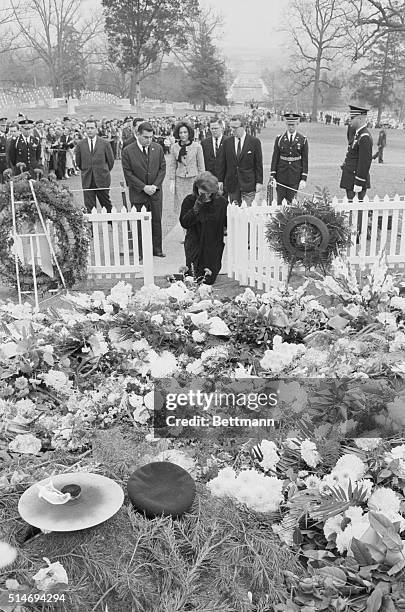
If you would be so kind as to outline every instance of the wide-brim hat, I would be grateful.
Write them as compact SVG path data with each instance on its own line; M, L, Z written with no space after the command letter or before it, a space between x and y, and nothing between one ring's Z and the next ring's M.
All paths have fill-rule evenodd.
M67 532L90 528L110 519L122 506L124 499L124 493L121 487L114 481L104 476L98 474L81 472L56 475L51 477L53 485L59 490L68 485L79 485L81 489L80 495L76 499L72 499L63 504L55 505L38 496L40 487L49 483L49 477L33 485L23 493L19 501L18 510L21 517L28 523L44 531Z
M350 118L354 118L354 117L363 115L367 115L369 109L360 107L359 106L349 105L350 114Z
M288 123L288 121L294 122L299 120L300 119L300 115L298 113L288 112L283 115L285 119Z
M131 475L127 485L128 495L135 509L143 513L149 518L161 516L171 516L177 518L189 510L195 498L196 488L195 482L188 472L176 464L166 461L150 463L138 469Z

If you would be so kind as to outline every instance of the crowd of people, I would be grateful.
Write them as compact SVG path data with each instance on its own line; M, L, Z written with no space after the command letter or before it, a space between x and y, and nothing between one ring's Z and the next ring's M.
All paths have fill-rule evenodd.
M96 201L110 213L112 207L110 197L111 171L116 161L120 159L131 205L139 211L145 206L151 213L153 256L165 257L162 247L162 225L163 181L168 173L170 191L174 196L174 211L185 231L184 247L187 267L200 278L208 268L211 275L207 282L214 282L220 268L226 228L226 205L228 201L241 205L244 200L249 207L255 199L263 200L263 158L261 141L257 136L270 117L268 111L255 111L238 116L184 117L180 121L172 117L154 117L146 121L141 117L97 121L93 116L82 122L66 117L59 122L32 121L25 117L16 124L0 118L0 175L3 179L26 170L33 177L53 173L60 181L80 172L85 206L89 213L96 205ZM270 184L277 194L277 204L291 203L299 191L305 190L308 173L308 139L297 130L303 116L288 112L283 115L287 129L275 139L271 164ZM356 196L362 200L370 185L369 172L372 159L372 140L367 128L367 110L351 106L348 133L348 151L342 169L341 185L350 201ZM138 231L139 256L142 260L142 240ZM379 142L379 162L385 141Z

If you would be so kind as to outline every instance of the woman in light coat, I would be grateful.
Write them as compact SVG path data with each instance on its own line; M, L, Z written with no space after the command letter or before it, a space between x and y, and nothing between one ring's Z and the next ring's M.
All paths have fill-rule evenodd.
M176 141L171 148L169 170L170 190L174 195L174 213L178 216L183 201L186 196L193 192L193 185L196 178L199 174L205 170L203 151L200 143L194 141L194 131L188 123L183 121L177 124L174 131L174 136Z

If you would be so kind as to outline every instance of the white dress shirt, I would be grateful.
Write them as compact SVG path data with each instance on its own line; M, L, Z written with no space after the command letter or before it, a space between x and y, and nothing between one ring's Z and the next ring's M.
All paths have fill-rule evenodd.
M241 152L243 148L246 135L246 133L244 133L242 137L240 138L241 148ZM237 155L238 146L238 142L239 140L236 136L235 139L235 152Z

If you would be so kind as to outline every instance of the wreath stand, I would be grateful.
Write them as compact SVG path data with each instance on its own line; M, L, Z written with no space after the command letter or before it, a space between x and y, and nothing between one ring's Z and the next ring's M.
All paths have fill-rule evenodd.
M304 214L291 219L286 225L284 229L282 238L285 246L292 256L289 266L288 274L286 284L288 285L295 265L298 260L303 260L305 267L307 258L306 255L309 251L312 256L316 254L316 265L320 267L325 275L326 271L322 258L322 254L326 252L330 241L330 234L327 226L321 219L309 214ZM312 233L315 233L316 239L316 244L308 244L303 236L302 244L297 244L297 241L292 240L292 235L303 227L305 231L307 228L311 228Z
M29 183L33 201L42 227L43 232L38 232L22 234L18 234L16 220L16 210L15 205L24 203L21 201L16 201L14 195L14 185L12 180L10 180L10 192L12 215L15 263L17 287L19 304L22 305L22 294L34 294L35 304L36 309L39 310L38 290L35 259L36 259L34 241L38 245L39 238L45 237L51 254L51 257L57 269L64 289L66 290L66 285L64 277L56 256L52 243L49 232L38 203L33 184L32 178ZM19 258L16 245L22 243L22 238L28 238L30 249L33 280L33 291L22 291L21 287L19 265ZM39 248L37 250L39 254Z

